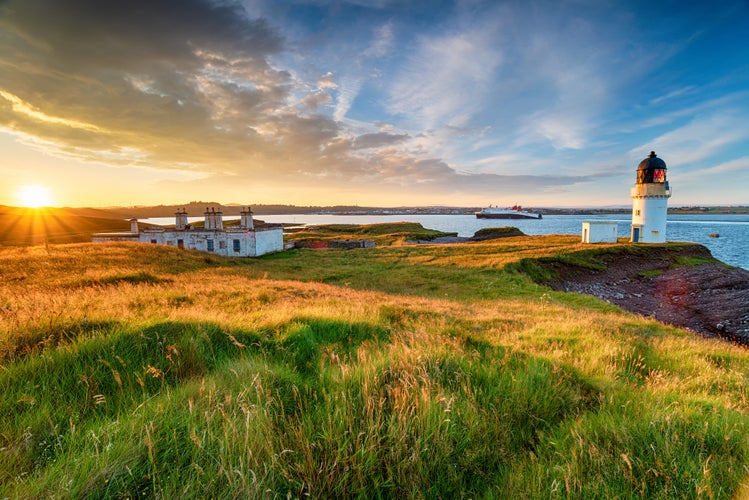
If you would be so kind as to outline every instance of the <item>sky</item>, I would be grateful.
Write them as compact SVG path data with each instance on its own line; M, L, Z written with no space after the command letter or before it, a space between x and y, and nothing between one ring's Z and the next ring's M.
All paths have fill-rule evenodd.
M250 204L395 206L489 206L571 207L628 205L638 163L653 150L667 163L673 205L749 204L749 1L528 0L520 1L295 0L134 0L111 2L96 0L0 0L0 176L0 205L24 205L23 192L46 192L45 205L78 207L176 204L197 201Z

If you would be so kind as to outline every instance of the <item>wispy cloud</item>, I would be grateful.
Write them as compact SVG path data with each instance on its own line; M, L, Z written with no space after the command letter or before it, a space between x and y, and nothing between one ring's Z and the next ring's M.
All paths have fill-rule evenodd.
M736 172L749 172L749 156L743 156L743 157L716 165L704 171L708 174L713 173Z
M105 131L94 125L73 119L62 118L48 115L25 102L17 96L5 91L0 90L0 96L8 102L11 107L10 111L19 115L26 117L32 121L72 128L93 132L104 133Z
M357 75L353 76L347 76L343 77L338 87L334 116L335 120L340 121L344 120L347 114L358 94L363 84L363 79Z
M649 105L659 105L667 101L677 98L696 93L696 88L693 86L687 86L678 88L669 92L664 95L659 96L650 100Z
M698 163L715 155L727 146L749 140L749 119L745 114L729 112L727 113L714 113L695 117L686 124L654 138L647 143L638 146L630 151L631 156L641 155L644 150L653 149L657 151L667 151L669 156L677 159L678 164L686 165Z
M367 58L380 58L386 56L393 50L395 42L395 37L393 31L393 24L389 22L376 28L374 39L368 48L363 52L363 56Z
M391 113L406 117L418 127L427 129L448 125L480 110L486 100L493 74L501 63L501 54L491 42L490 32L478 30L471 32L464 32L442 36L423 37L418 40L416 49L390 87L388 108Z
M708 161L698 169L694 169L685 173L680 173L679 179L683 181L695 180L704 182L707 179L713 179L721 177L725 179L732 179L737 180L735 174L749 175L749 156L744 156L732 160L715 164L712 162Z

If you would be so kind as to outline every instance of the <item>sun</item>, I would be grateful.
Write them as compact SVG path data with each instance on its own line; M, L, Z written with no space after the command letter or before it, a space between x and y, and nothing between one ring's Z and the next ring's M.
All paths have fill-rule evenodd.
M17 197L22 207L38 208L50 205L52 198L50 189L44 186L38 185L26 185L24 186L20 186L17 193Z

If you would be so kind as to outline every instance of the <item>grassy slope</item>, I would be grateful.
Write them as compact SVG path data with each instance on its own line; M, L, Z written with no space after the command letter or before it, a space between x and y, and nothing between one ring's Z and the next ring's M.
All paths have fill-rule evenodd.
M228 259L166 247L134 244L71 245L0 250L0 491L0 497L79 496L301 496L326 497L379 495L394 497L478 496L503 497L728 497L739 489L749 463L747 379L749 352L733 345L694 338L691 334L628 314L591 298L548 291L506 266L524 258L564 255L581 248L575 236L511 238L464 245L391 246L364 250L296 250L253 260Z

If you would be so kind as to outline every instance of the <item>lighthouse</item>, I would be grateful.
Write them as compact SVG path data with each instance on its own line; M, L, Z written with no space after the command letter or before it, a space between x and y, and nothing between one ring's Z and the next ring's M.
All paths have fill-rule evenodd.
M632 210L631 241L637 243L661 243L666 242L667 200L672 195L666 175L667 168L664 161L651 151L650 155L639 163L636 182L630 194L633 201Z

